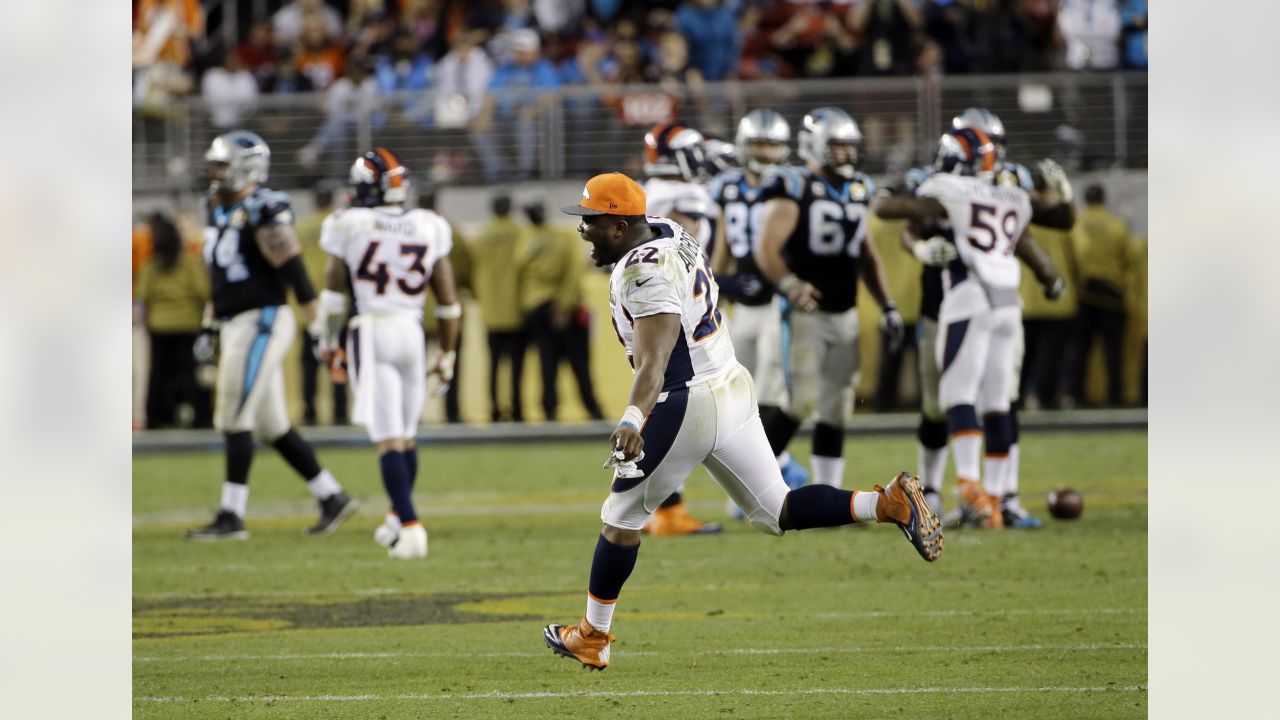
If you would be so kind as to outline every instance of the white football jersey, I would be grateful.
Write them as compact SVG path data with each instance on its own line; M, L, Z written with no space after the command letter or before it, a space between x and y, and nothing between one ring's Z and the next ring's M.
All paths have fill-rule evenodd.
M993 184L989 179L940 173L936 173L924 181L917 190L917 195L936 199L945 207L958 257L944 272L944 307L950 305L949 317L967 316L994 306L1017 304L1017 292L1021 276L1021 265L1013 250L1031 220L1031 206L1028 194L1021 188ZM967 283L971 274L977 282Z
M678 224L666 218L648 217L649 222L657 237L629 251L615 265L610 280L610 303L613 325L632 365L635 319L665 313L680 315L682 330L667 365L662 391L668 392L709 380L738 366L723 316L717 308L718 288L697 241Z
M393 207L364 208L354 207L335 211L323 222L320 240L321 248L344 262L350 269L355 302L358 314L410 313L421 320L431 273L436 261L449 255L452 245L451 230L447 222L436 213L423 209L406 210Z
M646 194L646 213L651 216L667 218L674 211L697 219L698 223L696 232L692 233L704 252L710 256L714 237L714 219L717 215L718 209L707 188L701 184L650 177L644 184L643 188Z

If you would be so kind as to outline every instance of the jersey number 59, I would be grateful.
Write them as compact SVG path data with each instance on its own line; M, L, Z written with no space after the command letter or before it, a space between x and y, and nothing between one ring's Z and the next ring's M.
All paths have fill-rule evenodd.
M1008 209L1000 218L996 225L997 211L996 206L974 203L971 204L970 229L967 239L970 245L983 252L998 251L1003 254L1010 255L1017 240L1018 222L1016 210Z

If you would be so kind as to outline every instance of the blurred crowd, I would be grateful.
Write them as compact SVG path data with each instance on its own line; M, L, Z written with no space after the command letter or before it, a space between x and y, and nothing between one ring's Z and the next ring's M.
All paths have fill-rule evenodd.
M346 102L357 103L361 93L446 87L438 112L455 121L474 118L482 110L485 90L635 83L696 83L735 79L1027 72L1073 69L1147 68L1147 0L655 0L369 0L238 3L245 28L217 35L240 38L234 47L215 47L207 31L205 13L199 0L137 0L133 1L135 104L159 109L173 97L198 93L219 107L218 124L227 128L264 93L326 91L339 85ZM271 9L268 15L252 17L259 8Z

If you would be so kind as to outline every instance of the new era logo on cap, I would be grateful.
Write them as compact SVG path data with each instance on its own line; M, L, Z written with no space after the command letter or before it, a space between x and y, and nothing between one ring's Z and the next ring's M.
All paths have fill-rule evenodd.
M606 173L591 178L583 189L582 201L579 205L562 208L562 212L573 215L585 216L606 215L636 216L646 214L646 198L643 188L632 179L621 173Z

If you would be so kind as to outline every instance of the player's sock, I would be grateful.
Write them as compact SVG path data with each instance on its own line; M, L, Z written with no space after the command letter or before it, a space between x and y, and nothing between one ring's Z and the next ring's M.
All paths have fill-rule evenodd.
M997 412L984 415L986 451L984 479L984 489L987 495L1001 498L1005 493L1009 462L1009 452L1012 437L1011 418L1007 412Z
M844 437L843 428L820 422L815 425L812 442L813 452L811 460L813 471L813 482L838 488L842 486L844 465L843 453Z
M859 504L856 497L869 493L855 493L826 485L813 484L792 490L786 495L785 503L789 525L788 529L802 530L812 528L844 526L866 518L875 521L875 493L871 493L872 503L869 515L859 515Z
M393 509L398 516L402 525L407 525L418 520L412 501L411 482L408 465L403 453L396 451L387 451L380 456L380 465L383 483Z
M224 482L222 490L220 509L232 512L242 519L246 516L247 502L249 491L247 484Z
M416 446L406 450L401 451L405 458L408 468L411 489L416 485L416 481L418 470L418 456Z
M1011 442L1009 450L1009 462L1004 487L1005 495L1017 496L1019 489L1019 466L1020 454L1019 450L1020 428L1019 415L1016 407L1011 407L1009 414L1011 430Z
M224 434L225 470L225 482L230 484L247 485L249 471L254 457L255 447L251 432L238 432Z
M931 420L922 416L918 430L919 448L919 469L921 481L926 491L941 493L944 478L948 453L948 427L946 421Z
M602 534L598 539L593 559L589 583L586 613L587 622L598 631L606 632L610 629L613 613L622 588L635 566L638 555L639 544L628 547L612 544Z
M315 478L321 473L321 468L310 445L291 427L286 433L273 441L272 445L292 468L302 477L307 480Z
M793 418L779 408L771 408L767 417L762 414L762 422L772 450L775 456L781 456L797 432L801 423L799 419Z
M660 504L659 508L667 508L679 505L683 500L681 491L675 491Z
M954 455L957 478L974 481L980 478L980 463L982 439L982 431L974 405L958 405L947 409L948 424Z

